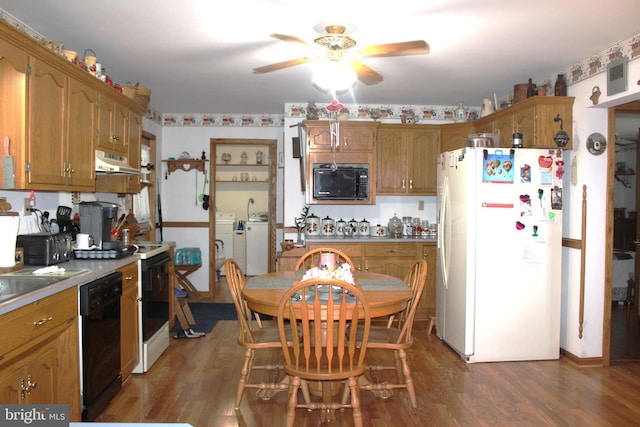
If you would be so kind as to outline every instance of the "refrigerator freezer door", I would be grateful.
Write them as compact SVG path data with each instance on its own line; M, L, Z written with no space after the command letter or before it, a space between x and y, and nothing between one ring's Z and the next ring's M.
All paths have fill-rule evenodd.
M441 230L439 230L441 271L438 279L437 298L442 308L438 322L439 336L465 358L474 352L475 287L473 282L475 275L475 261L474 257L475 247L475 222L469 219L474 216L468 209L472 209L475 192L473 188L476 165L474 151L464 149L445 154L444 169L442 178L442 193L440 211Z

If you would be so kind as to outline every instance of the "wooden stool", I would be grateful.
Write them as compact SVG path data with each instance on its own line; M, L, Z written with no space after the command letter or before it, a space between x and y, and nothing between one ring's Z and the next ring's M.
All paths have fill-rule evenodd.
M436 323L436 317L434 316L429 316L429 321L428 325L427 332L429 335L431 334L434 327L435 325L437 328Z
M179 285L187 292L190 297L197 297L199 300L201 297L196 288L193 284L187 277L187 276L201 268L202 264L188 265L175 265L174 267L176 279Z
M196 324L195 320L188 304L186 296L180 296L176 295L175 302L175 312L179 322L183 330L187 330L191 328L189 327Z

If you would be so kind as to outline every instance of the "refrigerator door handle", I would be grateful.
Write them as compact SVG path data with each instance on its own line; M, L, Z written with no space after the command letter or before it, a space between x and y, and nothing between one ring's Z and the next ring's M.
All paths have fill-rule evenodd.
M439 250L443 282L445 289L448 288L448 269L446 264L444 235L445 227L445 216L447 212L446 208L448 196L448 177L445 175L443 180L442 197L440 208L438 226L438 237L437 244L440 249Z

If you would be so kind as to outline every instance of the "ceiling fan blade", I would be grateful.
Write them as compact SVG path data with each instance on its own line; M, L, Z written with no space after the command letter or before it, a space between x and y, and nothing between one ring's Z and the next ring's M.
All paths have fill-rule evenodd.
M304 64L311 61L318 59L315 57L302 57L304 58L299 58L272 64L265 66L254 68L253 71L254 74L263 74L272 72L298 65Z
M299 43L307 46L311 46L310 43L302 39L295 36L279 34L275 33L274 34L270 34L270 36L277 39L282 41Z
M382 57L412 55L428 54L430 50L429 44L422 40L417 40L413 41L384 44L366 46L358 50L362 56L375 56Z
M383 77L378 73L360 61L356 60L353 60L350 65L351 67L356 73L358 77L358 80L367 85L374 85L379 83L383 81Z

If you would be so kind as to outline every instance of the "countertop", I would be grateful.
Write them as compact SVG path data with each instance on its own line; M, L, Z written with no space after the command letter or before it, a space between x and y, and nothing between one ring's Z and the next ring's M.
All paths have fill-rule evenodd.
M41 299L63 291L72 287L78 287L104 276L122 267L140 261L140 255L135 254L119 259L92 259L86 260L75 259L56 265L67 270L86 270L86 272L62 280L34 291L0 303L0 315L7 313ZM175 246L175 242L167 241L157 243L171 247ZM28 266L30 268L39 266ZM14 274L20 273L17 270ZM140 245L145 242L139 242Z
M365 243L372 243L381 242L386 243L390 242L399 243L437 243L437 236L421 237L420 238L412 237L393 238L389 237L363 236L342 237L336 236L305 236L305 242L310 243L334 242Z

